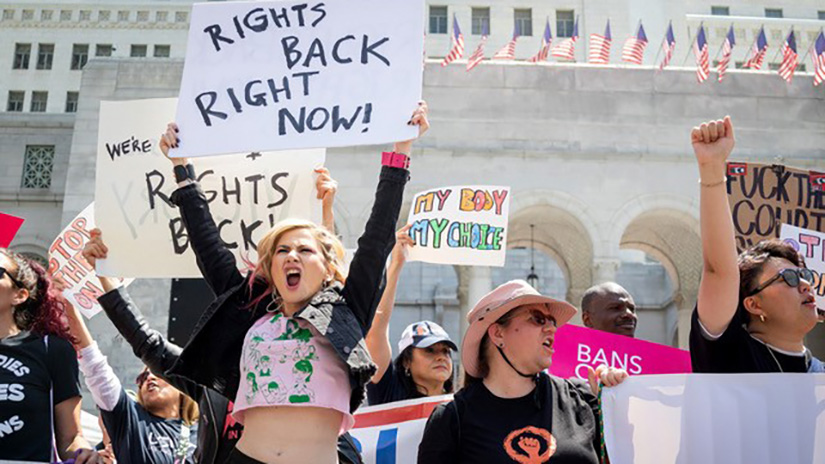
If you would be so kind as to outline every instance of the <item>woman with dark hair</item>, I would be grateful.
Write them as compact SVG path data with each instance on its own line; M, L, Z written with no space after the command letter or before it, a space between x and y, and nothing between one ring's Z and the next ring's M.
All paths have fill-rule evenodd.
M403 199L403 191L409 176L409 155L413 140L396 142L394 152L382 154L382 166L372 210L346 278L343 264L344 250L340 240L323 227L306 220L287 219L276 224L257 244L258 258L254 272L244 276L238 270L236 259L223 242L204 195L191 174L194 170L184 158L173 159L178 187L170 199L178 206L202 275L218 297L205 312L168 375L179 375L235 399L233 416L244 425L244 432L227 462L254 463L337 462L337 439L354 425L353 413L363 401L364 387L376 370L363 341L381 295L381 284L385 263L394 241L394 229ZM408 123L419 126L419 135L428 129L426 104L421 102ZM162 152L179 145L177 126L171 124L161 142Z
M406 327L398 344L399 355L392 361L389 337L389 325L401 272L407 258L409 248L415 245L408 232L410 224L397 231L396 242L391 254L391 261L387 270L387 284L366 340L367 347L377 367L377 371L367 386L368 404L375 405L415 398L440 395L453 392L453 372L452 351L457 351L457 346L442 327L432 321L419 321Z
M136 400L129 396L90 334L78 310L67 303L68 324L73 337L77 340L75 347L86 384L96 404L100 410L103 422L111 440L114 455L121 463L172 464L192 464L197 432L198 408L194 401L145 367L135 381L138 387Z
M19 254L0 247L0 388L0 460L33 461L43 462L74 457L77 464L102 462L82 434L80 422L81 397L78 380L78 366L67 325L64 301L41 266Z
M567 322L577 311L571 304L541 295L523 280L514 280L501 285L483 297L467 316L469 326L462 342L462 364L470 382L455 395L453 401L436 407L428 420L418 452L418 462L422 464L501 463L599 463L601 456L599 385L616 386L628 376L625 371L602 366L595 370L589 367L589 385L579 379L565 380L546 373L554 354L553 345L556 329Z
M735 145L734 132L730 117L723 120L712 121L692 129L691 138L700 173L700 218L704 265L696 309L693 313L690 337L690 349L693 371L705 373L818 372L824 372L823 366L804 345L804 338L823 317L817 311L812 285L814 277L799 253L789 245L778 240L763 241L747 249L737 257L734 229L726 188L726 162Z

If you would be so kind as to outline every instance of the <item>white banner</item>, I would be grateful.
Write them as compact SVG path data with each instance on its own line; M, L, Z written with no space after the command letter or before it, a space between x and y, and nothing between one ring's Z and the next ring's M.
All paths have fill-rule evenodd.
M303 2L299 1L200 3L193 6L176 120L187 137L173 156L199 156L250 151L376 144L416 138L418 129L406 124L421 98L423 71L424 0L348 0L329 2Z
M98 223L109 250L108 260L98 261L97 268L101 275L137 277L201 277L178 210L169 200L177 186L171 162L160 152L158 142L167 125L174 117L176 98L127 101L101 102L95 198ZM324 149L285 152L256 152L207 158L195 162L196 174L207 199L222 239L236 256L239 269L257 261L256 244L273 224L286 217L302 218L321 223L321 202L316 197L314 168L324 164ZM181 129L179 137L183 140L194 137Z
M355 415L355 427L350 431L362 456L365 464L416 464L418 448L428 418L433 409L440 404L452 400L452 395L442 395L360 408Z
M432 189L415 194L407 223L412 225L409 233L416 245L410 249L409 260L420 261L441 264L492 266L503 266L505 262L506 242L509 212L510 188L499 186L455 186Z
M607 450L612 464L722 464L825 463L825 374L675 374L631 377L617 387L605 389L602 394Z
M805 258L806 266L814 272L814 282L811 282L815 295L817 309L821 313L825 313L825 271L825 233L815 231L801 228L787 224L782 224L780 238L795 248Z
M95 228L94 207L94 202L89 205L70 222L56 238L50 247L48 272L56 279L62 280L67 286L63 291L63 296L81 312L85 317L91 318L103 309L97 302L97 298L104 293L95 271L82 255L82 250L89 241L91 230ZM122 285L128 286L134 279L121 279Z

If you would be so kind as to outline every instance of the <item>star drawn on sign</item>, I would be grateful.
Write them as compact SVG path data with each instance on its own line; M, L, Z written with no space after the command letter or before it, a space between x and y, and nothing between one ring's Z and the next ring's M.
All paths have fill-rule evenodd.
M259 152L250 152L246 157L254 161L254 160L263 155Z

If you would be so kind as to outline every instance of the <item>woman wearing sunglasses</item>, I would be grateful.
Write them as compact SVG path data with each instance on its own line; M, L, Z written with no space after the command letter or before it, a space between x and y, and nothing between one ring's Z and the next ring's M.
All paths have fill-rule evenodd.
M129 396L90 334L78 310L67 303L67 313L70 330L76 341L77 359L95 403L100 410L103 422L112 442L112 450L119 463L184 464L194 464L193 452L196 446L198 411L197 403L145 368L135 380L138 388L136 401Z
M102 462L83 436L80 421L81 397L78 380L78 364L70 342L71 336L66 325L64 301L42 267L19 254L0 247L0 460L49 462L58 459L74 458L77 464Z
M735 144L733 128L730 118L706 123L692 129L691 138L700 171L700 217L704 264L697 305L692 317L690 348L693 371L709 373L810 372L823 372L823 366L804 345L804 336L813 329L819 318L812 289L813 273L805 267L804 259L789 245L777 240L767 240L750 247L737 257L733 222L726 189L726 161Z
M480 300L467 317L470 324L462 342L461 357L467 376L468 384L456 394L452 402L438 406L429 418L419 447L418 462L422 464L501 463L585 463L596 464L600 461L601 441L599 431L599 381L608 386L618 385L628 376L625 371L601 366L595 371L589 368L589 385L579 380L564 380L545 373L551 363L556 330L576 313L576 308L568 303L541 295L524 281L516 280L499 286Z

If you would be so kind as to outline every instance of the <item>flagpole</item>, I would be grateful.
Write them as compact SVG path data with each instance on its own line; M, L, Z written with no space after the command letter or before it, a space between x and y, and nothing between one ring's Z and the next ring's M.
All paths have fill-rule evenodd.
M786 43L787 41L788 39L786 35L786 41L784 42L783 42L783 46L778 49L773 59L774 62L784 46L784 43ZM793 26L791 29L791 34L793 31ZM769 65L771 64L769 63L768 63Z
M719 49L714 57L713 61L716 61L724 47L725 41L723 41L720 45ZM727 35L726 33L725 40L727 40ZM732 22L731 24L731 28L733 26Z
M694 45L693 45L698 35L698 29L697 32L688 43L690 44L688 48L688 51L684 59L683 58L682 66L684 66L688 58L693 50ZM700 29L703 28L703 23L700 24Z
M751 46L749 46L747 53L743 62L743 68L745 63L749 60L753 51L754 45L755 44L757 43L759 34L758 32L753 39ZM762 24L760 28L760 32L764 30L764 24ZM749 69L751 68L746 68Z
M672 19L669 23L669 26L667 30L666 28L665 34L660 44L659 51L658 49L657 54L654 60L654 67L657 64L659 56L663 50L663 46L667 39L667 32L672 26Z

